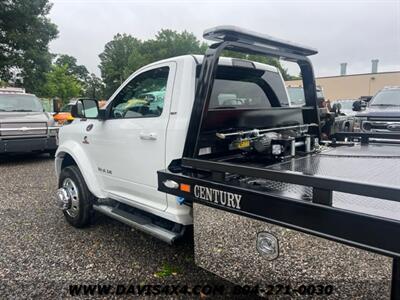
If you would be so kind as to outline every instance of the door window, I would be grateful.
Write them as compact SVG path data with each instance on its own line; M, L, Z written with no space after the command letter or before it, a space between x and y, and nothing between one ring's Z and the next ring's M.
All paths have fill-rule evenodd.
M169 71L169 67L163 67L144 72L135 77L126 85L123 88L114 99L112 104L111 115L112 118L132 118L155 117L160 116L163 110Z

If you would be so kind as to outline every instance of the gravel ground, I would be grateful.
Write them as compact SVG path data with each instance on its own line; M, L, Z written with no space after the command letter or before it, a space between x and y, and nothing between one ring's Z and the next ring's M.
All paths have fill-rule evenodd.
M27 298L50 299L69 298L69 284L110 284L115 287L119 284L150 284L190 286L206 284L225 287L225 298L234 298L231 293L234 285L194 265L193 244L190 238L176 246L170 246L158 240L104 216L96 215L92 225L84 229L77 229L67 224L61 212L56 206L53 195L57 185L53 161L46 156L32 157L0 158L0 299L22 299ZM296 276L288 273L290 280L299 275L299 282L305 281L301 276L308 273L324 278L349 280L349 289L340 289L341 298L338 294L328 299L361 298L359 292L369 290L374 299L386 298L391 264L386 258L374 256L346 246L332 245L327 241L319 242L315 239L306 240L300 237L298 233L285 232L285 238L279 228L272 228L280 238L282 245L281 261L273 268L269 268L263 259L259 258L254 248L239 247L254 242L249 239L248 231L254 229L255 234L269 224L252 222L248 225L249 219L203 208L196 213L200 220L198 228L201 232L196 235L199 239L197 250L202 254L202 261L197 261L202 265L229 278L244 282L253 282L251 278L278 276L282 269L296 272ZM296 251L285 249L285 239L292 240L299 237L299 244L303 249L315 249L315 254L297 257ZM232 224L230 230L222 235L216 230L224 224ZM209 213L215 221L211 225L201 221L210 219ZM250 273L240 271L240 261ZM236 239L224 240L230 232ZM188 298L184 295L175 296L167 298ZM191 296L195 299L215 297ZM363 287L359 286L361 281L369 283ZM315 268L315 258L320 260ZM291 255L291 259L285 259L285 255ZM308 257L314 258L309 262L305 261ZM113 298L125 298L114 294ZM98 298L98 295L85 298ZM370 284L378 280L379 284ZM239 250L233 253L234 248Z
M268 285L289 285L295 290L302 286L314 287L320 285L326 287L330 285L332 289L328 296L324 295L318 299L389 299L391 281L392 259L376 254L282 227L265 222L259 221L198 204L194 204L196 252L198 259L197 264L233 282L254 286L259 283L262 288ZM269 261L260 255L256 249L254 242L258 233L264 231L272 234L279 240L279 255L276 259ZM291 291L291 295L297 299L309 299L306 293ZM270 292L276 294L279 299L278 287L274 287Z
M53 195L56 188L56 182L53 161L45 156L27 157L0 158L0 299L16 299L27 298L56 299L69 297L69 284L148 284L168 284L193 285L197 284L224 285L228 291L232 286L225 281L195 266L193 254L193 242L189 240L179 245L171 246L122 224L103 216L97 216L90 227L83 229L75 229L65 222L61 211L56 207Z

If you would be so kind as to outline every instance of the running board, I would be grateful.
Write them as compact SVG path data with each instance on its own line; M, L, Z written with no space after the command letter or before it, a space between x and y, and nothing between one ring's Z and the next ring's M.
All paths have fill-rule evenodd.
M152 223L150 218L134 215L130 213L120 209L104 205L93 205L93 209L108 216L121 222L136 229L140 230L157 238L169 244L173 244L175 240L182 236L182 233L177 233L166 229L156 225Z

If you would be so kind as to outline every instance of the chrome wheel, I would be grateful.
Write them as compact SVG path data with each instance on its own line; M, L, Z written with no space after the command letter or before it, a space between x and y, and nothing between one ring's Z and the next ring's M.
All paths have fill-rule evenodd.
M71 178L65 178L63 182L62 186L66 191L69 197L71 202L71 206L66 210L65 211L70 217L74 218L78 216L79 212L79 191L76 184L75 183Z

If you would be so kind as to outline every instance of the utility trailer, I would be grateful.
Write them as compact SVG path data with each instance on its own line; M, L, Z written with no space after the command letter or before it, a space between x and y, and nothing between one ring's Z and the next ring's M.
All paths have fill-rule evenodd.
M210 46L205 55L198 80L195 98L182 158L171 162L168 169L158 171L158 190L177 196L179 201L193 206L196 264L236 283L264 284L268 287L261 292L267 295L273 294L285 296L317 295L310 286L321 284L334 285L336 298L359 297L379 299L400 299L400 148L393 141L400 138L397 134L384 135L385 144L376 141L381 135L362 133L337 133L337 139L321 145L315 81L312 66L308 56L318 53L313 49L226 25L205 31L204 37L217 42ZM251 111L222 110L217 113L208 109L219 58L223 50L228 50L275 57L297 62L301 69L306 103L304 107L282 107ZM267 155L249 154L246 148L251 144L255 148L261 148ZM359 137L361 143L348 142L349 138ZM373 274L365 274L367 267ZM276 289L281 282L284 289Z

